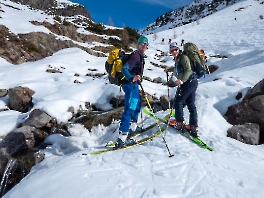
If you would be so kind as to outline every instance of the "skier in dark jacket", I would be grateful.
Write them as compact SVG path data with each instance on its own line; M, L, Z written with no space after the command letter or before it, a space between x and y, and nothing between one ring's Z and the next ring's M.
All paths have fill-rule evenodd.
M195 93L197 89L198 85L198 81L195 74L192 70L191 65L189 58L185 55L181 53L177 43L174 42L170 44L170 53L174 56L175 66L170 68L166 68L164 72L173 71L177 78L175 84L178 88L175 97L174 106L176 119L170 120L170 125L173 125L176 129L180 130L184 127L189 131L192 136L197 137L198 127L198 123L197 112L195 104ZM188 108L190 114L189 117L189 124L184 124L183 103L185 102Z
M125 101L124 112L123 112L119 129L119 137L117 141L118 143L117 147L121 147L125 144L131 144L135 142L135 141L128 138L130 136L129 132L130 122L137 122L138 116L140 112L141 108L141 100L139 90L139 84L142 79L144 67L144 53L148 48L148 39L144 36L140 36L137 42L137 50L130 56L128 60L122 68L121 72L125 77L125 81L122 85L122 88L125 94Z

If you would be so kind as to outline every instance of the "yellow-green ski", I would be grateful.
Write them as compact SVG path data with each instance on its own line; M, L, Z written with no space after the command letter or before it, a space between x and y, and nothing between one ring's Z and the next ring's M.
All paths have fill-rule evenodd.
M161 123L165 122L169 119L170 115L169 114L165 116L165 117L158 121L158 123L155 123L143 129L141 130L143 131L134 134L129 138L134 138L148 131L156 126ZM117 141L113 142L112 141L108 142L105 146L107 148L115 147L115 146L117 143Z
M143 144L148 141L151 140L159 135L166 130L167 126L168 125L165 125L163 126L156 132L150 136L147 137L137 141L137 143L131 145L127 145L123 147L119 148L110 148L102 150L96 151L91 152L90 154L95 155L105 153L110 151L114 151L126 149L139 145Z
M185 137L189 139L196 144L201 147L206 149L210 151L212 151L214 150L210 147L199 138L198 137L194 137L191 135L190 134L187 130L180 131L175 128L174 127L169 125L170 127L174 129L178 132ZM146 109L142 110L148 115L157 120L162 121L162 120L152 113ZM172 111L172 115L174 114ZM163 122L166 123L167 125L167 122Z

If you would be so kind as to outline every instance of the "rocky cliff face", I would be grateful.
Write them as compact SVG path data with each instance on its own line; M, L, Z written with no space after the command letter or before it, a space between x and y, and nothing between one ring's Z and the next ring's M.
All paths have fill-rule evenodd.
M76 44L70 40L58 40L55 35L51 34L47 34L42 32L33 32L26 34L22 34L16 35L9 31L7 27L0 25L0 34L2 35L0 39L0 56L8 61L13 64L19 64L30 61L36 61L49 56L62 49L73 47L77 47L82 49L88 53L99 57L105 56L105 53L96 52L92 49L86 48ZM95 41L107 43L109 42L98 36L94 35L84 35L77 33L76 28L72 25L67 26L56 23L53 25L46 23L40 24L36 22L36 25L44 25L53 32L61 35L67 36L73 40L80 42L90 42Z
M82 15L88 18L91 18L89 11L83 6L78 4L72 4L60 3L55 0L11 0L11 1L32 7L34 9L38 9L43 11L47 13L47 14L51 14L65 16Z

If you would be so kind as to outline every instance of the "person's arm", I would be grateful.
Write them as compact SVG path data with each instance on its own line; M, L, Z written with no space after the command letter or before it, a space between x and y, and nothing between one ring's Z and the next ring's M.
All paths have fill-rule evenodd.
M125 76L126 80L130 81L132 82L134 78L137 75L131 72L133 68L134 67L140 63L140 55L137 53L135 53L131 55L128 60L122 68L121 73Z
M176 77L183 82L183 83L187 81L192 74L193 72L192 70L190 61L188 57L184 55L183 55L180 61L180 64L182 68L182 72Z
M174 66L170 67L167 67L163 70L166 72L174 72L175 68Z

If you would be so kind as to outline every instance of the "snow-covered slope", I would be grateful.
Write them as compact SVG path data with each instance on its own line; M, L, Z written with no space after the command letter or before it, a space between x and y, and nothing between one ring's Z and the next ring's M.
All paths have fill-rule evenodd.
M227 7L236 3L238 3L242 0L193 0L192 2L184 6L180 7L175 10L166 13L158 17L154 22L150 24L146 27L139 31L142 34L152 34L156 32L164 31L164 30L182 26L189 23L199 23L199 20Z
M170 158L161 136L146 144L126 150L118 151L95 156L88 154L92 151L102 149L105 143L117 139L117 133L111 134L117 124L115 123L107 127L102 126L94 127L91 132L79 125L74 125L71 129L72 137L63 137L59 135L51 135L46 141L52 145L44 150L46 157L41 163L33 167L30 173L23 180L3 197L8 198L42 198L47 197L51 198L64 197L74 198L93 197L134 197L156 197L160 198L177 197L204 197L208 198L217 197L244 197L257 198L263 196L264 168L263 145L255 146L247 145L230 138L226 137L226 131L231 125L226 122L223 116L229 105L239 102L234 98L239 90L244 96L249 87L253 86L264 77L264 41L262 37L264 25L264 20L259 17L263 15L264 5L259 1L245 0L200 20L200 23L189 24L175 29L177 37L173 39L174 30L168 30L157 33L157 39L153 41L153 37L149 35L150 45L147 52L145 76L152 78L161 77L165 82L166 76L162 69L153 66L150 62L172 66L173 62L171 55L161 58L167 62L162 64L155 55L160 50L168 54L168 43L162 44L160 38L171 39L179 43L182 39L193 42L205 50L207 56L220 54L229 57L225 59L209 58L207 65L214 64L220 66L218 70L200 81L197 93L197 105L199 120L199 133L201 138L213 148L213 152L200 148L170 128L163 134L174 157ZM52 56L33 63L25 63L21 65L13 65L0 58L0 88L10 88L16 86L27 86L35 91L34 100L34 108L40 108L61 121L66 121L70 116L67 112L69 106L76 108L88 101L106 109L110 107L108 100L110 96L119 94L119 88L113 85L105 84L105 78L93 79L85 75L89 68L95 68L103 72L105 58L98 58L90 55L79 49L75 48L62 50ZM1 136L13 129L27 114L11 111L0 113ZM142 81L145 91L157 96L167 95L167 87L160 84L155 84L148 81ZM7 12L12 15L18 12L2 5L0 6L6 13L1 15L0 22L5 24L12 30L11 22L8 17L4 17ZM31 13L20 11L20 25L26 24ZM62 69L62 74L49 74L44 71L50 66ZM143 114L145 127L155 121ZM0 98L0 105L6 105L8 98ZM157 116L163 117L167 112L158 112ZM74 79L80 80L81 84L73 84ZM176 89L170 89L172 97ZM79 78L73 75L80 72ZM188 122L188 110L185 115ZM213 81L216 77L221 80Z

